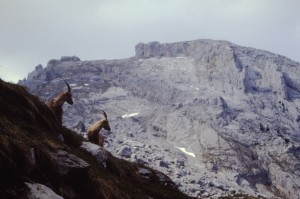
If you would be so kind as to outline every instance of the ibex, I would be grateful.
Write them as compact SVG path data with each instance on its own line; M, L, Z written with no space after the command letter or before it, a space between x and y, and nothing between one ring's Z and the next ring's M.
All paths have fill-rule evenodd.
M100 132L101 129L103 128L109 131L111 130L107 117L106 113L105 113L102 109L100 113L104 115L104 118L100 120L90 127L88 128L87 135L89 141L102 147L103 147L104 141L104 137Z
M71 89L68 83L65 81L66 84L68 88L68 91L62 93L56 97L51 100L48 104L48 106L53 112L56 117L61 124L62 124L63 109L62 107L65 102L66 102L71 105L73 104Z

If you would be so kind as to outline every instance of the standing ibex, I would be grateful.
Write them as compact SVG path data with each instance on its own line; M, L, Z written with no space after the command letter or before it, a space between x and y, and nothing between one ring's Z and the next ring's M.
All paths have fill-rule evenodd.
M104 118L100 120L90 127L88 129L87 136L89 141L102 147L103 147L104 141L104 137L100 132L101 129L103 128L109 131L111 130L107 117L106 113L102 110L101 109L101 114L105 115L104 116Z
M62 93L56 97L51 100L48 104L48 106L53 112L56 117L60 123L62 123L63 109L62 107L65 102L66 102L71 105L73 104L71 89L68 83L65 81L66 84L68 88L68 91Z

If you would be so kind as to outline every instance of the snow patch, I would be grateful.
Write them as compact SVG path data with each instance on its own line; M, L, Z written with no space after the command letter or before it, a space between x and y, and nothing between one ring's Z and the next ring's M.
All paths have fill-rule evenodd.
M86 84L88 83L84 84L84 86L89 86L91 84Z
M200 90L199 89L198 87L190 86L192 88L196 90Z
M75 86L77 87L73 87L72 90L79 90L83 88L83 86Z
M196 156L194 153L186 151L186 148L180 147L174 146L179 149L186 154L193 157L197 157Z
M131 114L126 114L120 117L125 118L132 117L140 114L138 113L129 113Z

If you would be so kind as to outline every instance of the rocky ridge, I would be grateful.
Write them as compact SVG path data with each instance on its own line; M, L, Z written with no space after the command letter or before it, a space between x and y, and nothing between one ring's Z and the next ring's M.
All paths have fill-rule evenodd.
M299 100L300 94L300 64L285 57L261 50L239 46L226 41L197 40L193 41L164 44L157 42L137 44L135 57L119 60L106 60L82 61L78 58L66 58L59 60L51 60L45 68L39 66L20 83L28 87L31 92L40 96L47 101L62 91L64 78L70 83L75 100L74 106L65 106L64 124L75 129L84 136L87 127L100 118L99 109L106 110L112 128L111 132L102 131L106 138L105 148L112 153L129 160L145 164L164 172L185 192L192 196L205 197L220 197L229 193L245 192L251 195L274 198L299 198L299 184L300 136L299 130L300 120Z

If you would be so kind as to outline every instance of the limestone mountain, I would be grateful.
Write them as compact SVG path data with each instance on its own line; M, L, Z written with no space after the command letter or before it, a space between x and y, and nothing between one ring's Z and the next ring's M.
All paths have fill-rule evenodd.
M277 198L299 198L300 180L300 133L299 129L300 121L300 64L285 57L269 52L252 48L239 46L226 41L197 40L193 41L164 44L157 42L141 43L136 46L136 55L127 59L82 61L76 57L64 57L59 60L50 60L46 67L39 66L20 83L28 87L32 93L47 101L65 89L63 80L67 80L71 86L75 101L73 106L65 106L64 124L84 135L88 127L101 117L99 111L103 109L107 114L112 130L111 132L102 131L106 138L105 148L114 155L158 169L166 174L186 193L192 196L207 197L217 197L229 192L246 193L253 195Z

